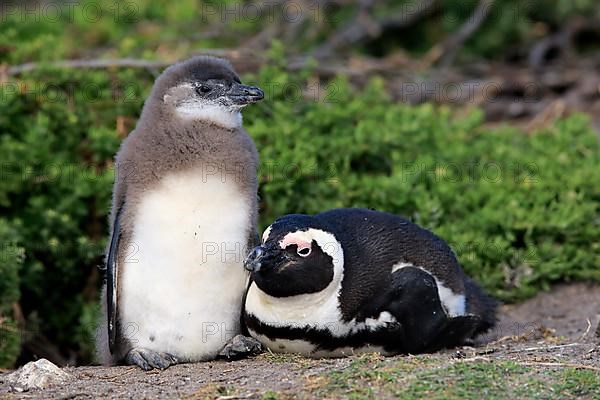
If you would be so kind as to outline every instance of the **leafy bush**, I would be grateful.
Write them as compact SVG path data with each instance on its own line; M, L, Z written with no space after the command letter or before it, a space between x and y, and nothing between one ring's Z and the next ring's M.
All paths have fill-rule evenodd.
M107 56L175 59L203 48L245 47L249 38L269 28L280 28L287 34L275 36L286 41L286 51L291 54L310 52L336 33L354 22L358 4L330 2L324 5L317 2L269 2L265 3L236 0L182 0L175 3L165 0L139 0L123 2L100 2L96 0L83 0L76 2L66 2L61 6L29 6L28 12L21 12L12 5L7 5L0 34L0 61L12 64L29 61L45 61L61 58L86 58L93 54L105 52ZM600 8L595 0L533 0L524 2L520 0L496 0L480 29L463 45L462 54L467 58L504 59L526 54L533 44L548 34L559 31L576 18L600 18ZM480 0L446 0L437 2L437 6L413 24L400 30L384 30L381 35L361 42L360 52L379 55L402 49L416 55L422 54L441 43L472 17ZM375 20L392 16L401 18L418 11L424 2L420 0L392 0L375 2L372 14ZM597 45L591 37L592 47Z
M465 53L471 57L483 57L493 59L499 59L527 51L530 46L550 32L555 32L564 28L572 18L588 16L600 16L600 10L595 0L568 1L558 0L534 0L530 1L510 0L496 0L481 28L466 44ZM479 0L451 0L441 2L442 11L430 21L422 25L428 27L432 35L428 36L435 42L442 41L444 33L455 32L467 21L471 18Z
M34 339L39 335L53 343L59 343L64 354L89 354L91 325L82 330L78 325L83 309L92 305L96 300L99 274L95 267L101 263L107 229L105 222L110 200L113 177L112 158L120 142L115 126L119 115L135 115L141 107L143 96L135 92L139 86L133 72L125 70L119 74L120 88L126 88L125 93L116 98L111 76L104 73L63 73L54 71L51 79L33 77L8 83L0 89L0 148L3 155L0 189L0 210L18 234L19 242L27 251L20 277L22 298L21 305Z
M0 219L0 333L0 368L11 366L14 362L19 354L20 350L20 336L15 319L13 308L17 303L19 299L19 272L23 250L15 245L17 232L9 227L4 219Z

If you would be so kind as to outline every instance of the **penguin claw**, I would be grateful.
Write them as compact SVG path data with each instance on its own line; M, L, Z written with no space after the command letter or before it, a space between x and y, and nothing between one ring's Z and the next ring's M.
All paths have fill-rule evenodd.
M265 350L262 344L253 338L242 335L236 335L221 351L218 356L220 358L224 358L228 360L237 360L262 353Z
M125 362L129 365L136 365L142 369L142 370L147 371L151 370L152 368L141 354L139 350L137 349L132 349L127 355L125 359Z
M142 348L135 348L130 350L125 359L125 362L129 365L136 365L146 371L157 369L163 370L172 365L177 364L178 360L173 355L166 353L161 353Z
M169 365L174 365L179 363L178 359L174 356L168 353L161 353L163 357L169 360L171 364Z

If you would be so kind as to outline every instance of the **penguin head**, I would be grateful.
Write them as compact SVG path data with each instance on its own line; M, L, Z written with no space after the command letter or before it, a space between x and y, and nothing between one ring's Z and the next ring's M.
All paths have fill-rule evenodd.
M252 279L262 291L274 297L286 297L298 295L315 293L325 290L328 286L341 280L343 264L343 251L341 245L332 233L327 230L316 218L306 215L295 214L283 217L278 219L264 231L261 245L254 248L250 253L244 263L245 268L251 272Z
M183 62L178 63L166 69L157 80L153 92L153 97L180 116L193 119L211 119L211 116L220 114L229 115L237 115L244 106L258 101L264 98L264 93L260 88L242 84L240 79L230 63L226 60L208 56L198 56Z

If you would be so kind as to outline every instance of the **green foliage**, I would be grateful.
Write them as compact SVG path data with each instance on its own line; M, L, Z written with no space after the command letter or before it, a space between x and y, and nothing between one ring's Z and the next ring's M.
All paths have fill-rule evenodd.
M63 58L82 58L102 51L92 49L105 49L106 56L174 59L204 48L219 48L244 46L248 38L266 30L282 28L287 53L308 53L332 35L352 22L356 14L358 4L321 4L317 2L295 3L282 6L276 2L252 4L239 0L189 0L174 2L163 0L139 0L123 2L99 2L95 0L84 0L73 3L66 2L61 6L30 6L28 14L8 6L0 34L0 60L11 64L30 61L46 61ZM462 51L466 59L478 58L501 59L526 54L531 45L549 33L558 31L572 19L600 17L600 8L595 0L533 0L524 2L520 0L496 0L487 17L476 34L469 38ZM438 7L401 31L389 30L373 40L367 40L360 50L365 53L381 55L400 48L418 55L430 50L471 19L479 0L447 0L438 2ZM377 1L372 12L375 19L388 17L401 18L419 11L420 1L408 0Z
M34 335L42 334L66 353L70 350L85 357L89 357L89 345L81 354L82 338L91 336L93 316L82 317L83 310L96 300L99 274L95 267L101 264L106 234L106 216L109 206L113 179L112 158L120 142L115 129L117 118L122 115L134 116L140 110L143 96L136 90L149 88L149 81L137 77L130 71L123 71L113 76L100 72L65 73L54 71L48 80L45 73L5 84L0 90L0 148L3 155L0 189L0 208L27 254L20 275L22 297L20 303L27 320L33 324L26 329ZM121 91L114 88L126 88L127 95L115 95ZM0 271L0 281L4 281L5 271ZM14 286L19 281L7 280ZM80 321L86 322L85 327L81 327Z
M16 305L19 298L19 271L21 264L24 250L16 245L17 239L17 232L13 229L11 229L4 219L0 219L0 368L4 368L9 367L13 364L20 352L20 337L14 317L13 305Z
M519 50L523 51L548 32L559 30L573 17L590 16L598 13L598 3L593 0L572 1L554 0L549 1L545 0L522 1L518 0L496 0L480 30L468 41L465 52L472 56L481 56L497 59L509 53L515 53ZM461 25L473 17L473 13L479 0L450 0L442 2L442 12L438 18L442 29L438 34L458 31Z

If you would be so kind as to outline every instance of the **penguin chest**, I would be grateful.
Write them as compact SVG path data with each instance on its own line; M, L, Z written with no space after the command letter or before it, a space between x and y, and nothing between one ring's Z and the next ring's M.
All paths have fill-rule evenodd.
M251 204L234 183L215 176L188 173L169 176L162 181L159 187L144 194L136 212L132 238L123 264L119 307L122 332L136 346L168 352L182 359L191 361L212 358L239 329L239 312L247 278L242 264L247 248L248 235L251 228Z
M299 353L311 357L337 357L368 352L376 352L387 354L383 347L370 342L373 332L384 330L395 323L395 318L388 312L384 311L377 315L362 321L343 321L338 299L339 285L332 285L319 293L294 296L286 298L274 298L265 294L253 282L247 293L244 318L250 334L273 352Z

